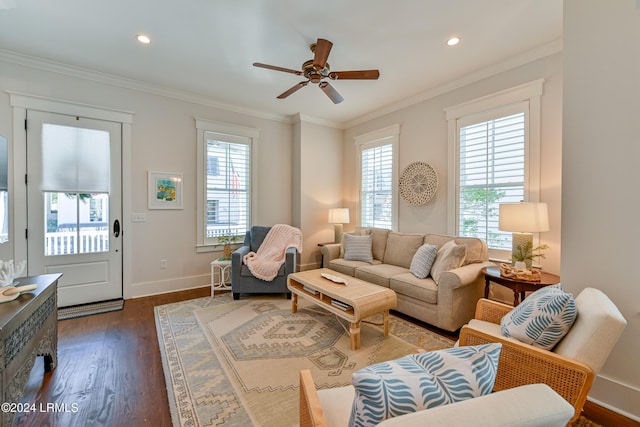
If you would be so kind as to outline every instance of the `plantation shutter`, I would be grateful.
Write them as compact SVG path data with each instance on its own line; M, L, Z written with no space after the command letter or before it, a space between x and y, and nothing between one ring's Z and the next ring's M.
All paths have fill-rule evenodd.
M524 111L476 123L459 126L459 189L458 212L458 233L463 236L476 237L486 241L489 247L495 249L511 249L511 234L498 230L499 203L515 203L525 199L525 163L526 117Z
M220 236L243 236L249 228L250 220L250 163L250 138L232 135L219 134L214 132L205 132L207 164L206 189L206 222L207 238L216 238Z
M366 227L392 228L393 200L393 144L390 143L361 149L361 226Z

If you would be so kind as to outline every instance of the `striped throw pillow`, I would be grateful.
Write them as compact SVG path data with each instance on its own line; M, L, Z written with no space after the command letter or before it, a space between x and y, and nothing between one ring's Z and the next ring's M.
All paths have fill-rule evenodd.
M354 261L363 261L369 263L373 263L372 246L372 235L359 236L346 234L344 235L345 245L345 252L344 259Z
M429 244L425 244L419 248L414 255L410 267L410 272L418 278L423 279L427 277L436 258L437 252L437 246Z

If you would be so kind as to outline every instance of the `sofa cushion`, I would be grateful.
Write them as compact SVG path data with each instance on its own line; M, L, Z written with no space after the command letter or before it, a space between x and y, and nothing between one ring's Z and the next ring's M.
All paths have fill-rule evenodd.
M435 245L425 244L418 249L414 255L410 265L410 272L418 278L421 279L427 278L437 254L437 248Z
M413 234L390 232L388 236L383 261L383 263L409 268L414 255L417 250L423 243L424 235L418 234Z
M461 267L464 263L466 252L466 246L462 245L457 245L453 239L443 245L438 251L435 260L431 269L431 276L438 285L442 273L457 268Z
M344 237L345 244L344 259L350 261L361 261L369 263L373 263L372 248L372 235L360 236L346 234Z
M426 234L423 242L435 245L439 248L449 241L454 240L458 244L462 244L466 246L466 257L463 265L465 265L473 263L486 261L488 258L488 249L486 243L481 239L470 237L456 237L448 235L434 234Z
M392 361L375 364L355 372L352 376L352 383L355 389L355 393L349 426L375 426L385 419L490 394L494 385L499 357L502 345L497 343L476 346L456 347L432 352L409 355Z
M507 337L512 337L522 342L548 350L552 349L567 333L575 321L577 314L576 305L572 295L563 291L560 284L542 288L532 293L516 307L502 318L500 323L502 334Z
M432 278L420 279L416 278L412 273L404 273L392 276L391 278L389 287L397 293L407 296L415 300L437 305L438 288Z
M372 265L366 262L360 261L354 261L344 260L344 258L337 258L329 261L329 268L331 269L350 276L355 277L355 273L356 269L361 267L368 266ZM378 260L373 260L373 266L381 263L382 262Z
M390 279L399 274L408 273L406 268L388 264L377 264L375 265L365 265L357 268L355 272L355 277L362 280L381 286L388 287L390 286Z
M382 261L384 257L388 236L391 230L385 229L375 228L371 228L370 231L373 240L372 245L373 258Z

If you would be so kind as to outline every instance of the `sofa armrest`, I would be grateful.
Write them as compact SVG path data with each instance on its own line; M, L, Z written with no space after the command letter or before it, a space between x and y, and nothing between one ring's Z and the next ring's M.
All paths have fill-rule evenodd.
M330 261L340 257L340 253L341 243L333 243L331 244L326 244L321 247L321 251L322 255L323 263L322 267L327 268Z
M506 304L482 298L479 300L476 306L475 319L481 320L496 324L500 324L500 320L508 313L514 309L514 307Z
M240 272L243 262L243 257L250 252L250 248L247 244L238 248L232 253L231 262L231 273L232 287L234 282L238 283L237 282L240 278Z
M286 251L285 256L285 275L293 273L297 271L297 249L293 247L289 247Z
M465 325L461 328L459 346L470 346L491 343L502 343L502 348L498 365L498 369L494 386L494 391L504 390L528 384L543 383L548 385L574 407L574 413L572 421L578 418L594 379L594 372L589 366L577 361L543 349L502 337L496 336L479 331Z
M471 263L455 269L444 272L441 274L438 285L439 288L444 287L453 289L474 283L480 276L482 268L495 265L489 262L484 262L480 263Z

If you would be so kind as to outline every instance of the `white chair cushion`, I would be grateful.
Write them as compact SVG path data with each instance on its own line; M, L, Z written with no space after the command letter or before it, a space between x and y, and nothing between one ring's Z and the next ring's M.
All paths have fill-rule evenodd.
M356 391L352 385L348 386L318 390L317 394L320 400L327 426L332 427L346 427L348 424Z
M568 334L561 340L554 350L555 353L583 362L594 370L595 375L599 372L625 327L627 322L612 301L600 290L593 288L585 288L575 299L578 314L575 322Z

